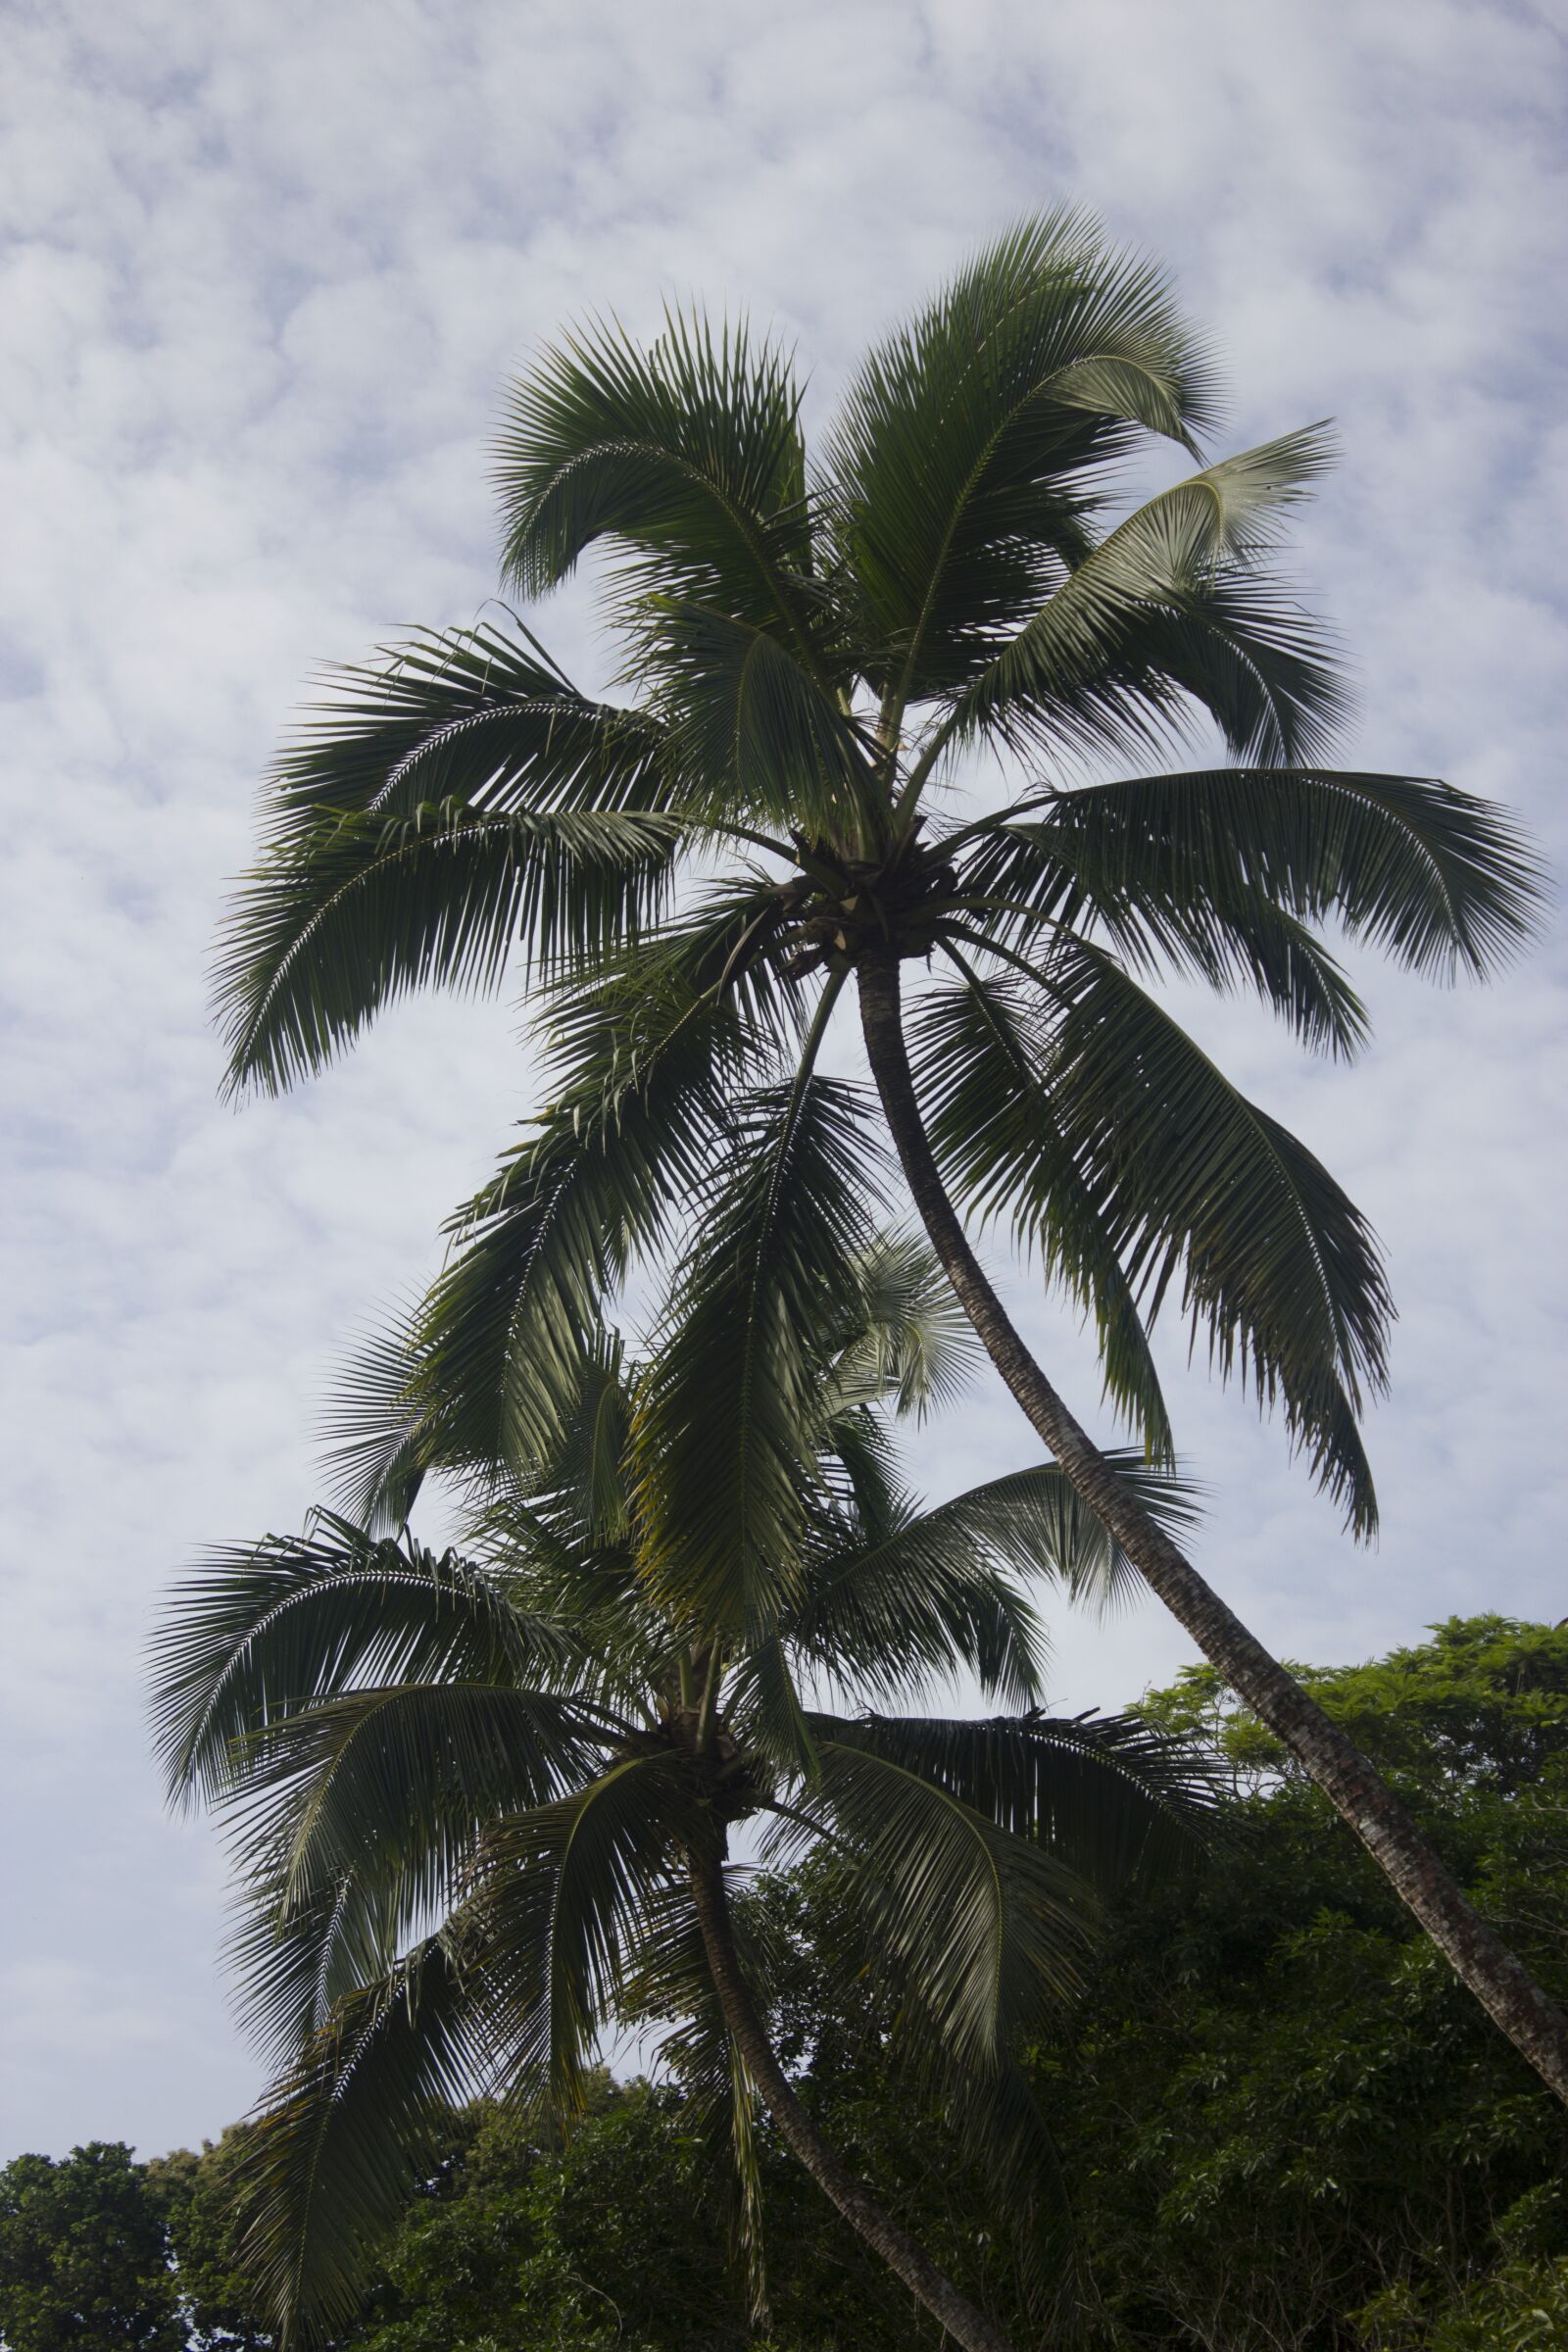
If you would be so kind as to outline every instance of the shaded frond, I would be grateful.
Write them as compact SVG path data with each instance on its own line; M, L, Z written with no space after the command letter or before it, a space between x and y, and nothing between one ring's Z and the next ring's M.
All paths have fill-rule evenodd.
M676 1619L689 1612L708 1625L738 1629L760 1605L771 1611L791 1584L812 1464L823 1365L818 1332L855 1293L858 1258L869 1243L877 1154L859 1092L838 1080L807 1075L793 1088L765 1091L748 1099L695 1200L699 1234L650 1374L639 1430L640 1500L648 1533L647 1574Z
M1095 1325L1106 1396L1137 1430L1149 1458L1169 1463L1174 1451L1168 1414L1135 1291L1119 1251L1117 1231L1078 1165L1045 1080L1041 1030L1027 997L1014 980L980 976L958 957L962 984L927 992L910 1018L910 1050L934 1147L955 1196L987 1219L1008 1215L1016 1241L1027 1250L1039 1249L1048 1280L1057 1282Z
M851 381L826 455L829 501L863 622L867 675L900 704L955 689L1027 617L1088 546L1087 524L1110 465L1147 432L1193 444L1212 416L1209 369L1157 270L1112 248L1086 215L1061 211L1023 223L977 255L921 313L871 352Z
M181 1580L153 1642L155 1740L172 1793L217 1803L237 1791L253 1768L253 1754L237 1744L291 1711L372 1681L467 1679L521 1687L533 1682L558 1683L579 1664L579 1649L562 1629L519 1608L496 1581L451 1551L435 1554L410 1538L399 1544L370 1541L356 1528L321 1514L312 1536L219 1550Z
M422 804L403 816L323 812L318 828L252 871L234 898L216 985L228 1047L230 1089L253 1083L276 1092L325 1063L390 1003L423 985L488 993L500 985L514 951L542 974L578 962L656 920L670 888L673 862L688 838L683 823L665 814L616 809L488 810L448 800Z

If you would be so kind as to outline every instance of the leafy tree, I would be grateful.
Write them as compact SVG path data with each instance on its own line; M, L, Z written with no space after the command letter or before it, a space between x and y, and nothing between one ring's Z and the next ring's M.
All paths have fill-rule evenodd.
M738 1348L712 1259L748 1268L746 1218L710 1226L644 1360L604 1340L581 1359L565 1442L528 1467L472 1459L450 1398L431 1403L420 1458L466 1475L474 1560L323 1516L309 1535L216 1557L185 1586L160 1646L159 1727L172 1787L207 1795L230 1820L247 1877L237 1951L250 2017L283 2070L238 2166L253 2194L252 2264L280 2324L342 2325L355 2311L371 2245L438 2152L447 2101L475 2081L568 2117L583 2106L600 2031L623 2012L673 2020L662 2044L688 2090L688 2125L734 2161L741 2238L757 2249L756 2100L840 2213L947 2329L975 2352L1004 2352L1004 2336L845 2166L779 2064L765 2026L766 1940L736 1926L727 1862L735 1825L754 1824L770 1853L823 1846L905 2009L904 2048L993 2180L1040 2297L1049 2294L1049 2142L1013 2055L1019 2038L1079 1984L1098 1891L1181 1851L1211 1806L1206 1778L1182 1747L1135 1723L1040 1713L1041 1640L1021 1575L1106 1590L1126 1564L1053 1464L999 1480L922 1513L896 1479L882 1405L918 1409L952 1373L951 1303L922 1251L865 1234L834 1198L837 1089L820 1079L759 1119L752 1163L771 1186L779 1122L794 1137L796 1250L813 1276L788 1302L793 1347ZM344 1414L373 1517L409 1485L403 1432L384 1427L385 1380L373 1379ZM982 1721L826 1711L812 1695L874 1701L961 1670L1012 1711ZM747 1501L738 1529L723 1514L727 1433L709 1424L710 1362L726 1352L748 1391ZM1183 1507L1169 1482L1130 1459L1123 1474L1163 1517Z
M36 2154L21 2154L0 2171L0 2335L11 2352L182 2352L183 2343L159 2203L126 2144L93 2141L58 2161Z
M1097 1986L1067 2042L1041 2050L1035 2085L1055 2131L1117 2347L1279 2345L1281 2352L1375 2352L1560 2341L1568 2317L1568 2128L1514 2054L1487 2030L1367 1860L1329 1838L1325 1802L1279 1744L1200 1668L1144 1701L1151 1720L1194 1734L1205 1720L1231 1758L1241 1785L1235 1836L1219 1840L1200 1885L1176 1901L1157 1891L1128 1897L1114 1921ZM1427 1830L1441 1834L1471 1894L1559 1997L1568 1982L1568 1631L1491 1617L1447 1622L1429 1641L1368 1665L1303 1676L1327 1712L1353 1727Z
M256 2290L245 2266L241 2227L235 2211L235 2177L249 2138L245 2126L227 2128L217 2142L205 2142L200 2152L182 2148L150 2162L145 2169L148 2183L163 2216L177 2279L179 2309L188 2339L205 2352L267 2352L273 2334L259 2311Z
M459 1225L467 1247L430 1300L419 1340L492 1404L486 1443L529 1452L570 1416L577 1354L630 1255L664 1245L687 1211L748 1231L751 1257L728 1271L732 1348L711 1360L712 1558L736 1559L776 1499L752 1481L746 1349L791 1345L783 1302L801 1282L797 1131L834 1006L857 1001L874 1087L914 1203L967 1316L1063 1475L1207 1657L1325 1791L1500 2028L1568 2097L1568 2024L1472 1906L1362 1754L1219 1598L1029 1355L975 1255L964 1220L1002 1220L1098 1329L1107 1396L1156 1462L1172 1445L1147 1329L1176 1299L1217 1366L1280 1408L1292 1443L1364 1536L1377 1513L1357 1414L1384 1383L1391 1295L1367 1223L1310 1152L1222 1076L1145 985L1169 971L1260 996L1307 1048L1350 1058L1367 1036L1366 1013L1319 933L1327 922L1432 975L1486 974L1527 938L1538 905L1534 861L1502 813L1445 783L1329 767L1346 702L1324 637L1272 567L1275 542L1330 458L1319 427L1201 464L1216 413L1213 372L1158 273L1063 213L1003 236L864 361L811 464L789 358L745 330L675 315L651 350L601 324L568 338L514 389L499 453L508 583L542 596L603 542L609 610L638 702L623 708L580 694L521 623L418 636L378 667L354 670L275 774L264 858L237 899L218 981L235 1086L283 1087L326 1062L386 1002L418 983L493 987L521 946L554 1060L552 1104ZM1159 440L1189 454L1197 468L1117 519L1109 492L1131 451ZM837 1103L832 1214L880 1178L859 1103ZM961 761L987 749L1026 762L1028 788L999 812L956 797ZM1149 773L1193 717L1217 725L1228 764ZM1124 779L1067 788L1085 757L1130 764Z

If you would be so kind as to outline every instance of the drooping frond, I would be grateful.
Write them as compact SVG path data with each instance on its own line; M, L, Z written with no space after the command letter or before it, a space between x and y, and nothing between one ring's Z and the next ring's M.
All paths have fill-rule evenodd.
M872 775L873 744L839 695L813 675L776 632L700 604L653 597L637 605L624 629L628 648L626 675L641 684L668 739L671 760L683 779L683 805L697 814L802 830L815 839L876 846L884 801Z
M1179 1273L1183 1307L1222 1376L1239 1375L1265 1404L1280 1401L1291 1436L1361 1534L1376 1526L1376 1502L1353 1418L1361 1396L1384 1386L1392 1305L1380 1252L1368 1226L1325 1169L1295 1137L1234 1089L1188 1036L1109 957L1084 941L1061 937L1041 968L1038 992L1012 974L934 996L921 1011L920 1065L933 1096L933 1121L960 1192L984 1211L1009 1210L1022 1239L1037 1238L1052 1267L1075 1265L1057 1228L1071 1218L1118 1267L1126 1305L1120 1325L1097 1305L1118 1298L1097 1261L1081 1276L1102 1323L1122 1339L1131 1314L1152 1322ZM983 1112L985 1072L1007 1069L1013 1093Z
M967 1669L986 1691L1016 1702L1031 1703L1041 1695L1047 1640L1034 1608L1004 1571L1007 1545L994 1545L959 1504L918 1514L906 1504L871 1542L853 1527L808 1550L801 1593L784 1615L783 1640L803 1671L835 1687L891 1699Z
M1352 1419L1363 1396L1384 1388L1393 1305L1380 1250L1366 1221L1318 1160L1290 1132L1236 1091L1178 1025L1108 957L1081 942L1053 959L1058 995L1051 1041L1050 1093L1064 1137L1152 1316L1180 1272L1183 1307L1223 1377L1235 1372L1266 1403L1280 1401L1288 1429L1358 1534L1376 1528L1376 1503Z
M922 1512L906 1512L874 1542L828 1544L811 1553L806 1592L786 1620L785 1637L804 1662L843 1683L890 1696L961 1665L976 1677L983 1690L1013 1703L1036 1704L1042 1692L1046 1639L1035 1610L1017 1584L1046 1578L1064 1587L1071 1598L1104 1604L1138 1588L1137 1573L1102 1523L1080 1502L1060 1467L1047 1463L986 1483ZM1104 1457L1149 1512L1172 1532L1184 1531L1197 1513L1190 1491L1135 1454L1113 1450Z
M1004 1831L1039 1841L1102 1893L1113 1892L1137 1868L1163 1869L1195 1857L1215 1823L1221 1793L1213 1774L1192 1751L1176 1746L1134 1717L1085 1715L1061 1720L1031 1713L987 1720L867 1716L832 1736L929 1780Z
M153 1643L156 1741L172 1793L219 1803L242 1788L254 1767L253 1753L239 1744L288 1712L375 1681L466 1679L500 1685L561 1684L580 1665L580 1652L564 1630L521 1609L486 1573L449 1551L438 1555L412 1540L375 1543L348 1524L321 1514L312 1536L218 1551L181 1581Z
M663 1748L619 1757L592 1784L558 1802L501 1822L489 1835L474 1878L488 1933L514 1959L503 1993L494 2002L490 2026L504 2056L505 2083L514 2096L548 2096L564 2115L580 2108L588 2064L603 2027L615 2012L620 1986L668 1890L682 1844L704 1834L705 1822L679 1758Z
M458 1928L449 1927L343 2003L250 2121L233 2180L237 2217L245 2224L244 2260L284 2344L328 2338L355 2314L378 2252L450 2128L451 2110L483 2082L487 2052L484 1971Z
M495 469L505 521L505 574L529 594L541 594L564 579L593 542L606 537L631 556L638 589L705 606L808 650L812 548L797 388L788 356L740 325L714 329L699 317L667 312L663 334L645 350L615 324L592 323L542 357L512 388Z
M1104 940L1130 967L1151 975L1173 969L1221 991L1249 989L1271 1006L1307 1048L1350 1060L1369 1036L1365 1008L1336 959L1297 914L1255 886L1180 889L1157 880L1121 879L1068 839L1060 844L1048 817L1043 824L1025 820L973 829L959 895L976 904L981 928L970 936L1030 949L1055 927L1072 926Z
M578 963L655 922L669 891L673 862L688 837L681 821L654 812L590 809L491 811L449 801L423 804L405 816L323 812L318 829L254 870L235 897L217 989L226 1009L231 1087L253 1082L277 1091L325 1063L391 1001L427 984L487 993L498 987L518 949L541 976Z
M843 1866L873 1934L884 1939L931 2030L955 2061L982 2076L996 2072L1010 2054L1018 2032L1077 1988L1096 1908L1085 1882L1044 1846L1013 1835L916 1769L876 1750L860 1726L819 1716L811 1721L820 1771L810 1799L843 1842Z
M1242 759L1295 761L1321 758L1345 714L1345 695L1322 631L1260 566L1283 515L1326 466L1328 451L1320 428L1308 428L1217 463L1151 499L1090 549L1052 595L956 696L924 756L988 735L1021 746L1136 752L1166 740L1195 701L1220 723L1232 748Z
M453 1460L537 1465L554 1459L574 1423L584 1362L592 1355L603 1304L637 1250L656 1250L703 1182L727 1116L726 1087L749 1068L755 1042L730 994L654 976L636 1002L619 982L577 999L556 1053L561 1095L528 1140L450 1227L462 1247L429 1294L414 1334L426 1379L440 1400Z
M696 1243L650 1374L639 1427L640 1503L648 1533L647 1574L677 1617L689 1611L708 1625L739 1629L760 1606L769 1611L790 1588L809 1485L823 1364L819 1331L854 1293L858 1260L871 1239L877 1154L860 1094L839 1081L807 1075L792 1088L762 1092L746 1102L693 1205L699 1223Z
M1258 918L1283 914L1313 925L1329 919L1411 968L1449 978L1462 965L1479 979L1519 950L1539 924L1541 869L1510 818L1494 806L1433 779L1272 766L1132 778L1054 795L1030 815L976 831L962 887L1053 920L1092 920L1124 952L1151 951L1210 978L1250 978ZM991 918L1004 937L1017 935L1004 916Z
M386 665L331 672L331 695L276 764L263 810L268 854L243 884L222 932L215 979L217 1005L230 1049L230 1084L282 1088L325 1058L369 1017L387 993L426 978L478 985L491 976L510 910L564 940L591 925L595 891L603 902L612 864L668 858L668 832L594 830L583 818L652 819L671 806L665 744L652 715L586 700L543 657L518 625L422 633L389 653ZM365 973L354 971L348 952L357 936L370 951ZM416 902L406 910L384 904L400 888ZM369 938L376 916L394 936Z
M1105 1395L1134 1427L1151 1461L1170 1462L1174 1448L1168 1414L1135 1292L1119 1253L1117 1232L1075 1160L1044 1079L1041 1035L1029 1002L1013 981L982 976L959 958L962 986L929 991L910 1019L910 1050L934 1147L955 1196L985 1218L1009 1216L1016 1241L1027 1250L1039 1249L1048 1280L1058 1282L1096 1329Z

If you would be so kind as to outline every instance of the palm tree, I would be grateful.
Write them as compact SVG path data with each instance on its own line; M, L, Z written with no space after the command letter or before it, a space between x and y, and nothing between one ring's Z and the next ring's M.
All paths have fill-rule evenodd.
M835 2205L960 2344L1006 2352L1001 2332L939 2271L827 2144L772 2049L766 2018L766 1954L732 1909L729 1837L745 1821L768 1832L767 1852L823 1848L906 2012L905 2041L1012 2212L1025 2276L1047 2290L1049 2143L1014 2056L1020 2034L1074 1989L1101 1890L1192 1845L1214 1792L1193 1757L1133 1720L1043 1714L1041 1628L1017 1579L1042 1573L1106 1593L1128 1567L1053 1464L1004 1478L921 1512L896 1479L884 1407L919 1409L952 1369L944 1284L922 1250L882 1242L858 1255L818 1335L811 1389L767 1397L799 1478L793 1544L732 1608L707 1609L686 1570L702 1457L668 1441L696 1358L681 1300L652 1357L636 1365L610 1340L578 1363L578 1396L557 1458L526 1473L469 1459L426 1380L419 1469L385 1440L384 1386L364 1381L343 1410L351 1472L377 1526L405 1510L426 1469L464 1472L473 1559L322 1513L306 1536L216 1555L183 1587L158 1644L157 1727L173 1791L203 1794L228 1816L246 1871L237 1950L247 2011L281 2072L252 2136L244 2184L256 2269L286 2333L350 2317L375 2240L427 2168L447 2100L478 2085L571 2116L602 2027L628 2009L670 2022L665 2043L716 2143L728 2141L756 2256L755 2098ZM883 1701L960 1669L1011 1710L986 1721L825 1711L812 1696ZM1156 1512L1181 1515L1181 1490L1131 1460L1125 1474Z
M506 1444L531 1446L564 1411L581 1340L632 1259L668 1243L699 1180L721 1158L751 1254L727 1297L726 1433L710 1504L713 1576L757 1505L745 1372L760 1345L788 1347L796 1137L834 1007L856 1001L875 1093L924 1229L996 1367L1064 1474L1205 1655L1330 1797L1464 1981L1548 2083L1568 2098L1568 2023L1473 1908L1378 1774L1228 1607L1074 1416L1021 1340L978 1259L964 1220L1003 1222L1098 1332L1107 1397L1156 1463L1172 1439L1147 1334L1172 1298L1218 1368L1280 1409L1290 1440L1363 1538L1377 1523L1358 1412L1386 1381L1391 1299L1375 1236L1316 1157L1224 1077L1146 986L1165 971L1258 994L1308 1048L1349 1059L1368 1034L1364 1008L1319 934L1326 921L1431 975L1485 975L1530 936L1540 892L1530 852L1499 810L1443 782L1328 767L1346 702L1326 641L1271 566L1281 528L1329 460L1321 427L1198 464L1216 411L1212 372L1158 273L1062 213L1004 235L864 361L809 466L792 364L774 345L681 314L646 351L611 324L587 325L515 384L498 457L508 581L541 596L603 542L605 597L637 699L623 707L578 693L519 620L423 636L349 672L274 775L264 858L237 898L218 977L234 1087L281 1088L325 1063L386 1002L420 982L493 988L520 947L552 1061L552 1103L458 1227L465 1242L424 1336L492 1395ZM1116 520L1108 500L1117 466L1161 439L1191 453L1197 468ZM842 1095L833 1190L846 1200L877 1181L861 1105ZM989 748L1028 779L1007 807L958 795L963 760ZM1218 727L1225 762L1169 774L1157 758L1197 718ZM1076 784L1087 759L1141 771Z

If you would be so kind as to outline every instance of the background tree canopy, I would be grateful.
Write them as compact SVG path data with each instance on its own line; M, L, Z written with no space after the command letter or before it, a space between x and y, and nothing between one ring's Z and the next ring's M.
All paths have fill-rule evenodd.
M1365 1856L1336 1834L1328 1806L1203 1667L1143 1701L1154 1721L1201 1733L1231 1766L1230 1832L1196 1884L1133 1891L1120 1910L1092 1990L1060 2037L1029 2054L1099 2306L1083 2322L1096 2352L1495 2352L1568 2343L1568 2118L1464 1994ZM905 2352L939 2335L765 2134L762 2155L770 2311L751 2318L680 2081L619 2084L604 2078L567 2143L549 2146L522 2116L484 2107L453 2113L446 2154L409 2208L346 2342L361 2352L456 2352L516 2345L565 2352ZM1315 1696L1374 1756L1454 1864L1467 1888L1554 1990L1568 1989L1568 1631L1485 1617L1446 1623L1426 1642L1364 1666L1309 1674ZM244 2127L210 2147L140 2166L122 2146L92 2145L58 2163L25 2154L0 2172L0 2329L13 2352L174 2351L185 2333L217 2352L262 2352L223 2189ZM1007 2247L990 2230L987 2195L899 2075L900 2029L870 1969L853 1967L856 1926L821 1870L766 1878L750 1896L786 1943L772 2025L804 2093L846 2151L892 2191L900 2217L969 2290L1011 2317Z

